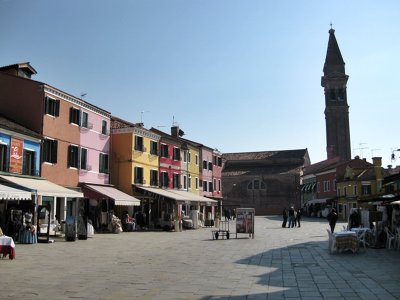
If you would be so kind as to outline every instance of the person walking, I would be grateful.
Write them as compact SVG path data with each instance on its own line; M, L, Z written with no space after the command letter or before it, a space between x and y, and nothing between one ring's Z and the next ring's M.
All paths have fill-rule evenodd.
M291 207L290 207L288 215L289 217L289 228L293 228L295 224L295 211L293 206Z
M332 208L332 209L328 215L327 218L328 219L332 234L334 231L334 230L338 217L337 213L336 212L335 208Z
M282 228L286 228L287 221L288 217L288 214L286 208L284 208L283 211L283 219Z
M301 209L298 209L296 216L297 226L298 227L300 227L300 221L302 216L302 212Z

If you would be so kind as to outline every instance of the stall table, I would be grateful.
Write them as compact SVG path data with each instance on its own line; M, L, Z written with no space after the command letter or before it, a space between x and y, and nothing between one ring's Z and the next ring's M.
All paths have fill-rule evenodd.
M15 244L12 238L8 236L3 235L1 236L0 237L0 253L2 258L6 257L8 254L9 258L10 259L15 259L16 255L15 248Z
M337 232L333 233L333 237L335 244L336 250L339 254L346 251L350 251L354 253L358 252L359 248L357 236L357 233L352 231L339 231L341 232Z

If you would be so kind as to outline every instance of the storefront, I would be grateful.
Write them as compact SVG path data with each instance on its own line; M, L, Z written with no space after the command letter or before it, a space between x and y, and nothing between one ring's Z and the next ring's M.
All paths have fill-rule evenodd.
M66 220L67 215L76 215L77 199L82 198L83 194L74 190L60 186L40 177L24 176L0 175L0 180L8 185L18 189L22 189L30 193L31 197L30 205L24 205L25 202L18 203L23 206L22 213L32 210L33 217L32 224L38 224L38 216L37 211L39 206L46 206L50 208L50 215L49 213L50 220L45 219L42 223L46 224L50 221L52 228L57 226ZM71 207L71 211L68 213L68 207Z
M134 207L140 207L140 200L125 193L117 189L111 185L87 184L83 184L82 189L87 204L83 208L84 212L82 214L86 216L97 232L116 232L116 226L122 225L121 222L126 214L133 215L134 213Z
M7 235L12 237L16 241L18 241L18 236L20 230L24 224L24 219L23 212L33 208L32 196L30 192L25 190L15 188L4 184L0 184L0 227L3 233Z
M146 216L146 224L150 227L166 229L170 229L175 228L176 231L181 228L192 228L196 229L205 225L207 220L214 220L215 216L215 209L218 205L218 201L194 194L189 192L169 189L165 189L139 186L134 186L134 189L141 194L138 198L143 199L142 204L142 211Z

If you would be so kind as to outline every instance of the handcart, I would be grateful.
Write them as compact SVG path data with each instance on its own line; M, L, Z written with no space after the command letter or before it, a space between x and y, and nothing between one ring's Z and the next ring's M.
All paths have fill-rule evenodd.
M220 221L219 224L219 229L217 230L212 230L212 237L213 241L214 239L218 240L220 236L222 240L225 236L228 240L230 236L229 225L229 221Z

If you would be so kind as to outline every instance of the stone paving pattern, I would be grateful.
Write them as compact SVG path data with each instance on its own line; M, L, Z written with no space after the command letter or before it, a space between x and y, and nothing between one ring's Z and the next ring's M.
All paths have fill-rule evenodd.
M227 240L212 240L211 227L179 232L133 232L117 234L98 234L93 238L71 242L58 239L53 244L16 245L17 258L13 260L0 259L0 299L278 299L400 299L400 251L368 248L357 254L328 254L327 220L303 218L301 228L282 228L280 216L255 217L255 239L242 234L235 239L234 221L231 221L231 238ZM339 231L343 225L338 223L336 227Z

